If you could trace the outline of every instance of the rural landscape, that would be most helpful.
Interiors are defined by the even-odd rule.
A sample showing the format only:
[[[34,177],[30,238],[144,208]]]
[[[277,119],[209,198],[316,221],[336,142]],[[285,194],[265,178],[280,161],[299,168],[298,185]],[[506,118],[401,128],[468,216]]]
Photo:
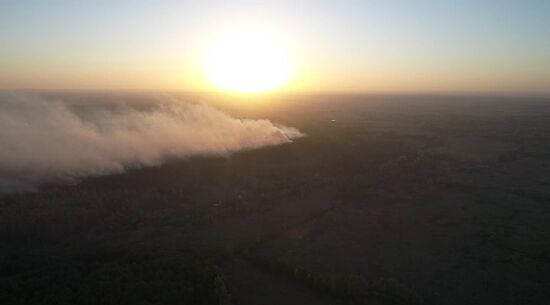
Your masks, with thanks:
[[[550,103],[542,98],[521,99],[484,97],[432,96],[287,95],[274,97],[261,107],[227,107],[223,110],[239,118],[263,118],[298,128],[307,135],[288,144],[216,156],[191,157],[167,162],[159,166],[133,169],[125,173],[84,179],[73,185],[42,185],[38,191],[4,195],[0,199],[1,284],[0,303],[5,304],[484,304],[543,304],[549,299],[550,269],[549,187]],[[87,100],[135,100],[136,104],[148,102],[147,95],[72,95],[63,98],[85,104]],[[209,96],[183,95],[181,99],[208,102]]]

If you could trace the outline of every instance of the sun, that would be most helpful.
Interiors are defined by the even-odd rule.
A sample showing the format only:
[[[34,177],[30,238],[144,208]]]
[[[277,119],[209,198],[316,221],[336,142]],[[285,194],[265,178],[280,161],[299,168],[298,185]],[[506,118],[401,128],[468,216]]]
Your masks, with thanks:
[[[257,93],[271,91],[282,87],[290,83],[293,69],[288,52],[281,41],[277,40],[276,36],[256,31],[237,31],[224,35],[209,47],[206,53],[204,61],[204,73],[208,83],[220,89],[233,92],[246,93]]]

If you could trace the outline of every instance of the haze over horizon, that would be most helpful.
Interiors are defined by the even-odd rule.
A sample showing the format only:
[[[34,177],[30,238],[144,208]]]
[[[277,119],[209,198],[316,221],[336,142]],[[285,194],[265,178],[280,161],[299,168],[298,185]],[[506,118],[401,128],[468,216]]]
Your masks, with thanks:
[[[191,1],[103,1],[85,2],[63,1],[2,1],[0,8],[0,90],[68,90],[237,91],[241,92],[276,91],[304,92],[315,91],[359,92],[445,92],[521,94],[550,94],[550,1],[446,1],[420,0],[415,1],[305,1],[298,3],[293,1],[204,1],[200,3]]]

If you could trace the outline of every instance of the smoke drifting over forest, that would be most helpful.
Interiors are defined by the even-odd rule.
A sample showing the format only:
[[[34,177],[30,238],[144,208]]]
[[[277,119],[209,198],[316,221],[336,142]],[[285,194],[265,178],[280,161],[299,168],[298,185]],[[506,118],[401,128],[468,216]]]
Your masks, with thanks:
[[[29,190],[41,183],[58,182],[70,182],[86,176],[96,176],[122,172],[129,168],[158,165],[169,158],[180,158],[197,155],[223,155],[244,149],[250,149],[287,143],[305,135],[295,128],[276,125],[268,120],[237,119],[208,105],[189,103],[170,97],[163,97],[159,103],[143,109],[121,101],[109,106],[88,104],[84,107],[78,107],[62,100],[47,99],[31,94],[0,94],[0,193],[5,192]]]

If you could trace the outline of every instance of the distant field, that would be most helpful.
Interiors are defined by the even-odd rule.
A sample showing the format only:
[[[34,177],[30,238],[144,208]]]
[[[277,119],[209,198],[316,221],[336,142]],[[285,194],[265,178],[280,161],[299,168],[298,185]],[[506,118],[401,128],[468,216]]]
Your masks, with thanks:
[[[172,160],[160,166],[137,169],[121,174],[84,179],[75,185],[45,185],[37,192],[0,196],[0,304],[449,304],[547,304],[550,294],[550,100],[541,98],[491,97],[304,95],[273,96],[259,107],[248,107],[246,103],[221,102],[214,96],[180,94],[183,100],[208,102],[238,118],[268,119],[275,123],[293,126],[308,135],[289,144],[239,152],[228,156],[200,157]],[[79,104],[116,102],[116,98],[133,99],[144,107],[152,103],[148,95],[50,94]]]

